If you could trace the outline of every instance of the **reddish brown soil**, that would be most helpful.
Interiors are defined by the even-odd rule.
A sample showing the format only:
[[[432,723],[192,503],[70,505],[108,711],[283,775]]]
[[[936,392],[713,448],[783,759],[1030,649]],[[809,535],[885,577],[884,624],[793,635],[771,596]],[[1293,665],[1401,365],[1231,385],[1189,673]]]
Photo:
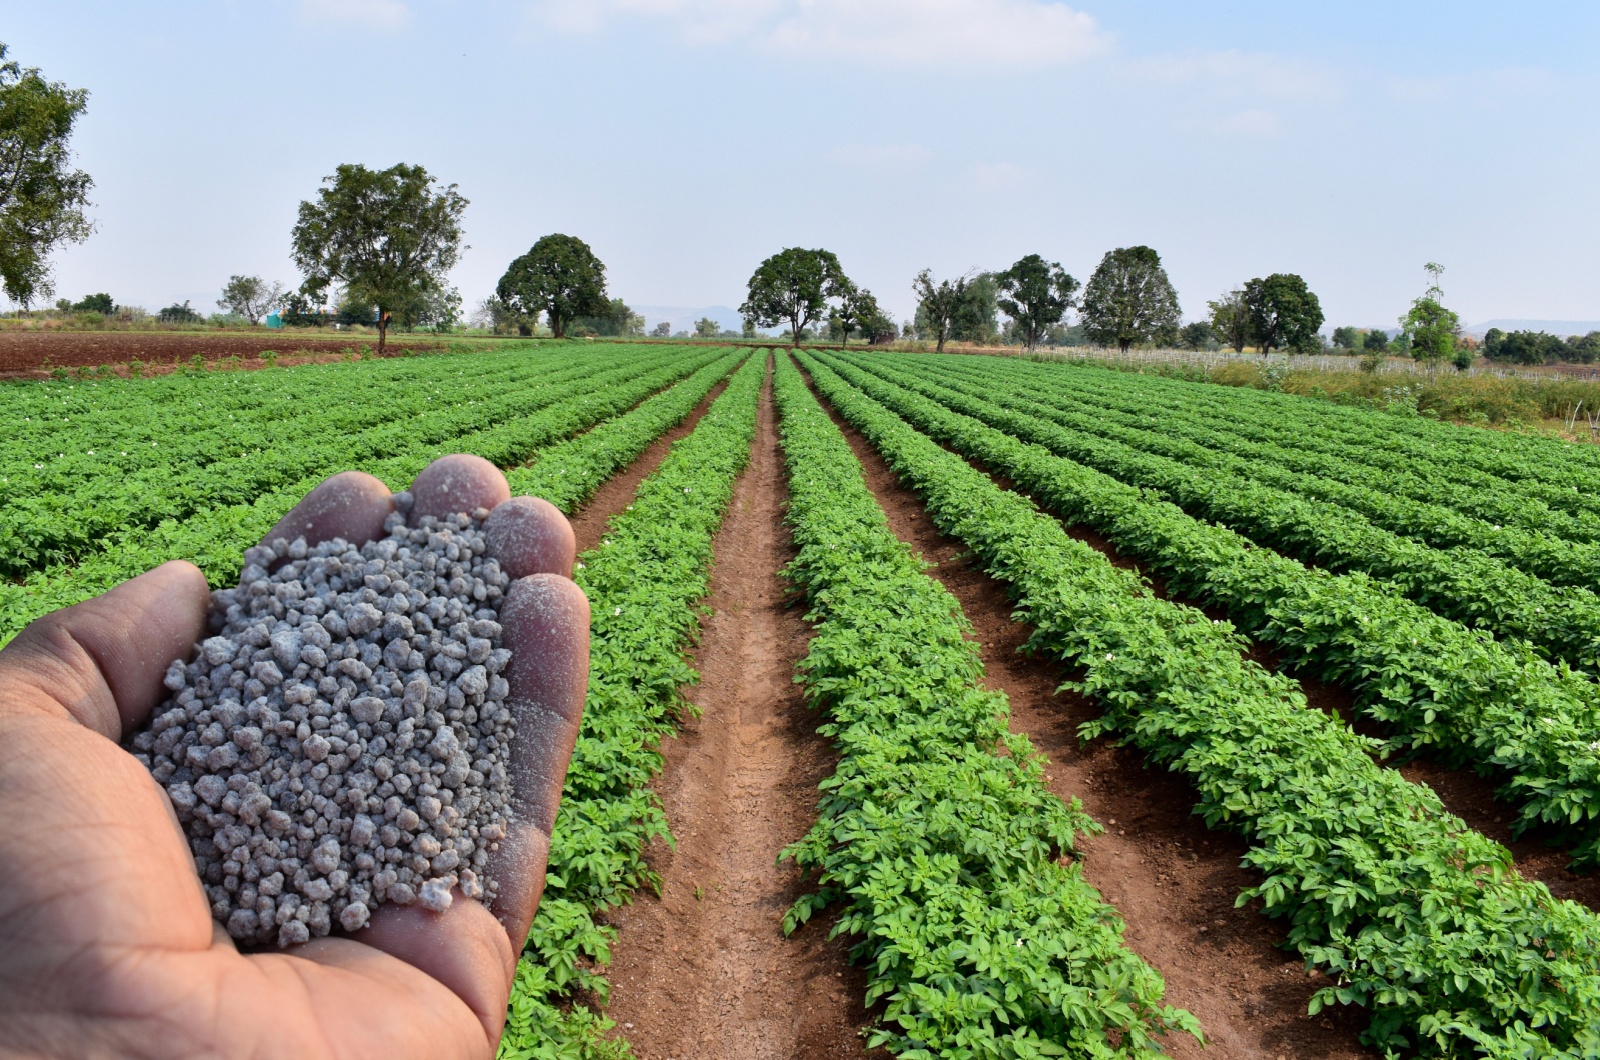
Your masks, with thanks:
[[[57,367],[72,368],[105,365],[123,365],[138,359],[148,365],[169,365],[190,360],[197,353],[212,361],[234,356],[256,362],[264,351],[275,350],[284,358],[337,354],[347,349],[377,348],[377,335],[309,333],[300,330],[263,330],[247,333],[44,332],[0,332],[0,376],[36,373]],[[405,336],[388,339],[386,353],[440,348],[439,340]]]
[[[1499,784],[1468,769],[1451,769],[1428,755],[1386,762],[1408,780],[1432,787],[1447,809],[1476,830],[1510,849],[1516,868],[1524,877],[1544,883],[1556,897],[1571,899],[1600,910],[1600,872],[1573,872],[1568,869],[1571,859],[1547,829],[1536,829],[1514,840],[1510,829],[1517,816],[1513,806],[1494,797]],[[1357,732],[1382,741],[1390,735],[1383,727],[1357,710],[1354,695],[1346,688],[1325,683],[1307,675],[1295,675],[1310,705],[1340,717]],[[1154,596],[1199,609],[1213,619],[1228,619],[1224,610],[1186,597],[1171,595],[1163,579],[1142,571],[1136,561],[1121,554],[1109,540],[1091,530],[1056,519],[1066,533],[1100,551],[1114,566],[1141,573]],[[1247,657],[1274,672],[1283,670],[1281,659],[1267,647],[1255,642]],[[1014,484],[977,461],[967,461],[1005,489],[1014,490]]]
[[[901,485],[870,444],[836,415],[896,533],[938,566],[932,573],[957,597],[978,635],[990,687],[1006,692],[1011,702],[1013,730],[1027,734],[1051,762],[1046,777],[1058,798],[1077,797],[1107,832],[1083,843],[1085,874],[1127,921],[1126,943],[1161,972],[1167,983],[1166,1001],[1198,1016],[1210,1042],[1206,1051],[1187,1038],[1173,1038],[1166,1047],[1176,1057],[1345,1058],[1375,1056],[1357,1040],[1368,1019],[1360,1009],[1332,1010],[1314,1019],[1305,1014],[1310,995],[1328,982],[1317,973],[1307,974],[1299,957],[1279,948],[1285,932],[1252,908],[1234,909],[1236,896],[1261,878],[1239,865],[1247,846],[1234,834],[1209,831],[1189,813],[1196,799],[1191,788],[1174,774],[1146,769],[1138,752],[1099,740],[1085,746],[1077,739],[1076,727],[1100,714],[1093,704],[1074,694],[1055,692],[1067,676],[1059,666],[1018,653],[1030,629],[1013,621],[1003,587],[974,565],[962,544],[939,533],[916,495]]]
[[[777,573],[793,554],[782,516],[786,490],[769,389],[763,393],[751,464],[740,481],[716,544],[709,617],[695,661],[703,682],[689,696],[703,712],[662,748],[667,761],[657,785],[678,842],[676,851],[657,843],[648,855],[665,882],[661,898],[645,894],[611,916],[620,931],[611,971],[612,995],[608,1013],[642,1059],[709,1057],[819,1060],[863,1055],[858,1029],[871,1021],[863,1006],[865,973],[847,965],[848,943],[827,938],[828,923],[814,921],[786,940],[781,931],[782,914],[808,888],[792,864],[774,865],[780,849],[803,836],[814,822],[818,783],[832,772],[836,761],[792,679],[794,665],[805,654],[807,633],[799,608],[787,607],[786,586]]]

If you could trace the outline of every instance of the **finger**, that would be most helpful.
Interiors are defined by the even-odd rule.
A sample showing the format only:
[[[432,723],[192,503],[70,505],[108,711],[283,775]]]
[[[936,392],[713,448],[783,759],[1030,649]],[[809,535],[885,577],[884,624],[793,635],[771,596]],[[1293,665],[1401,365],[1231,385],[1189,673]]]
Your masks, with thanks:
[[[270,545],[279,539],[289,544],[301,536],[312,546],[338,537],[358,547],[383,535],[383,522],[394,509],[390,491],[382,481],[371,475],[355,471],[346,471],[329,477],[314,488],[263,537],[262,545]]]
[[[504,675],[510,686],[508,702],[517,720],[517,734],[510,747],[512,790],[508,832],[490,862],[489,873],[499,886],[492,908],[519,952],[543,891],[550,835],[581,718],[588,677],[590,611],[587,599],[575,583],[556,574],[538,574],[514,581],[499,611],[504,643],[513,653]]]
[[[37,702],[53,702],[82,724],[115,741],[142,721],[168,693],[162,682],[166,670],[174,659],[186,659],[204,631],[209,595],[204,575],[192,564],[174,560],[91,599],[37,619],[0,652],[0,706],[22,705],[10,702],[31,689]]]
[[[506,1006],[515,969],[516,951],[498,921],[481,903],[464,898],[458,890],[450,907],[440,914],[416,904],[405,906],[386,904],[375,910],[368,926],[348,936],[352,940],[381,951],[407,963],[448,988],[474,1013],[490,1043],[497,1042],[505,1019]],[[334,938],[316,940],[288,952],[326,964],[361,958]]]
[[[459,513],[470,513],[479,508],[492,510],[511,496],[504,476],[494,464],[478,456],[467,454],[453,454],[436,459],[418,474],[412,485],[413,506],[408,516],[409,525],[416,526],[422,517],[430,515],[439,518]]]
[[[576,549],[575,535],[565,516],[551,503],[539,498],[523,496],[510,499],[493,508],[484,525],[490,555],[497,560],[501,569],[514,579],[540,573],[549,573],[571,578]]]

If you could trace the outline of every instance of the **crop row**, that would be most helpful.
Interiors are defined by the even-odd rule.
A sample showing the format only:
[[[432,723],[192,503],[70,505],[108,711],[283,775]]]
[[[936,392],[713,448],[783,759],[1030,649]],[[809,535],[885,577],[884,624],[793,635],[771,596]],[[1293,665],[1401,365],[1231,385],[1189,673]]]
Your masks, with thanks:
[[[1305,478],[1277,475],[1272,482],[1319,496],[1313,488],[1324,480],[1415,502],[1414,516],[1391,505],[1362,506],[1371,500],[1370,493],[1349,493],[1354,506],[1384,526],[1442,547],[1465,545],[1481,548],[1559,583],[1572,562],[1549,564],[1549,550],[1563,547],[1549,537],[1582,543],[1600,542],[1600,513],[1553,507],[1540,497],[1556,487],[1527,492],[1514,482],[1455,466],[1443,466],[1389,453],[1370,437],[1354,444],[1277,416],[1265,422],[1258,411],[1233,400],[1231,387],[1210,400],[1177,401],[1152,394],[1141,385],[1146,377],[1113,372],[1106,381],[1090,373],[1056,373],[1046,380],[1032,363],[982,358],[941,361],[939,370],[990,385],[1003,378],[1009,389],[1058,408],[1094,412],[1104,422],[1180,437],[1222,453],[1247,459],[1254,470],[1292,472]],[[1533,566],[1526,566],[1521,553],[1531,546],[1537,551]],[[1576,585],[1594,582],[1592,562]],[[1391,513],[1406,520],[1403,526],[1383,521]],[[1556,491],[1570,502],[1573,490]],[[1527,533],[1503,531],[1511,526]]]
[[[905,482],[922,495],[936,524],[969,546],[992,575],[1010,584],[1022,617],[1036,628],[1029,644],[1082,671],[1077,687],[1100,701],[1107,713],[1087,734],[1115,731],[1196,784],[1201,798],[1196,810],[1210,825],[1238,829],[1251,843],[1246,860],[1262,877],[1240,900],[1259,900],[1269,915],[1290,919],[1288,943],[1334,980],[1312,998],[1313,1011],[1332,1003],[1364,1005],[1373,1016],[1365,1037],[1389,1056],[1581,1057],[1600,1051],[1600,918],[1516,874],[1508,852],[1445,812],[1432,791],[1372,762],[1377,746],[1308,704],[1294,683],[1240,657],[1246,643],[1226,624],[1153,596],[1135,575],[1116,569],[1096,550],[1072,538],[1024,497],[1006,491],[810,356],[804,358],[819,391],[875,445]],[[969,419],[956,433],[987,431]]]
[[[0,500],[31,492],[64,492],[83,482],[102,478],[111,470],[125,475],[168,465],[206,462],[241,438],[253,440],[276,425],[311,419],[372,416],[387,407],[426,409],[438,383],[446,381],[465,398],[496,393],[509,378],[562,365],[558,351],[520,347],[482,355],[483,361],[431,356],[373,362],[317,364],[264,372],[183,372],[151,379],[66,383],[44,382],[0,387],[0,413],[17,427],[17,444],[0,455]],[[336,392],[342,400],[330,405],[327,398]],[[182,423],[180,433],[166,428]]]
[[[1233,530],[1197,521],[1172,504],[837,360],[829,359],[850,382],[963,455],[980,461],[1072,524],[1089,526],[1166,578],[1172,590],[1221,607],[1254,636],[1278,649],[1291,664],[1351,688],[1361,709],[1390,727],[1398,743],[1435,748],[1449,761],[1499,771],[1508,781],[1501,795],[1520,805],[1519,831],[1539,821],[1570,829],[1580,861],[1600,857],[1600,713],[1594,683],[1581,674],[1556,668],[1514,642],[1498,642],[1434,614],[1361,574],[1331,575],[1252,544]]]
[[[953,388],[926,381],[927,372],[894,371],[874,358],[870,371],[912,388],[950,408],[975,417],[1127,483],[1156,490],[1191,513],[1232,526],[1256,542],[1334,571],[1360,570],[1389,582],[1405,595],[1450,619],[1529,642],[1548,656],[1592,672],[1600,667],[1600,598],[1587,589],[1556,586],[1480,552],[1464,549],[1438,550],[1373,525],[1357,513],[1328,500],[1313,499],[1247,478],[1246,462],[1229,457],[1229,465],[1204,447],[1149,431],[1120,430],[1093,414],[1070,413],[970,381]]]
[[[1292,395],[1145,376],[1138,383],[1153,399],[1185,409],[1199,410],[1214,404],[1242,422],[1281,424],[1287,442],[1316,450],[1324,439],[1350,449],[1367,451],[1368,462],[1387,467],[1420,467],[1466,484],[1480,484],[1486,489],[1505,488],[1539,498],[1551,506],[1574,512],[1600,513],[1600,468],[1592,448],[1535,436],[1502,431],[1463,431],[1453,426],[1381,411],[1309,401]],[[1104,378],[1114,373],[1042,364],[1041,385],[1119,389],[1124,385]]]
[[[659,800],[649,785],[663,762],[656,745],[692,707],[680,690],[699,678],[686,657],[698,630],[699,602],[707,592],[714,537],[750,451],[765,365],[753,357],[738,371],[695,428],[641,484],[630,507],[611,518],[602,544],[582,555],[575,577],[590,601],[592,614],[590,675],[582,725],[566,779],[553,837],[546,890],[518,967],[500,1051],[501,1060],[615,1055],[615,1047],[599,1037],[608,1024],[571,997],[581,990],[604,1001],[609,987],[603,975],[614,931],[595,922],[596,913],[628,902],[639,887],[660,885],[642,856],[651,839],[673,840]],[[528,475],[520,484],[551,493],[553,489]]]
[[[324,476],[318,474],[262,495],[251,502],[212,508],[181,521],[168,519],[155,527],[125,530],[114,535],[106,548],[73,565],[59,565],[31,573],[20,583],[0,585],[0,642],[6,641],[34,617],[89,597],[169,559],[187,559],[198,564],[214,586],[236,579],[243,549],[258,539]],[[538,450],[622,412],[721,353],[713,350],[601,388],[572,393],[563,402],[488,428],[436,442],[428,442],[362,467],[396,489],[405,488],[417,473],[437,456],[452,452],[472,452],[504,467],[523,463]]]
[[[825,781],[817,824],[784,854],[817,875],[819,889],[798,901],[784,921],[786,933],[828,906],[842,905],[833,931],[858,938],[851,957],[869,967],[868,1006],[884,1001],[881,1023],[867,1044],[911,1057],[1048,1055],[1050,1046],[1078,1057],[1145,1057],[1160,1036],[1179,1029],[1200,1035],[1192,1015],[1160,1004],[1164,987],[1160,975],[1122,945],[1120,919],[1061,852],[1072,852],[1077,832],[1098,831],[1075,800],[1066,806],[1043,786],[1041,759],[1025,736],[1009,733],[1006,697],[981,688],[982,665],[959,604],[891,531],[848,445],[785,357],[779,357],[774,387],[790,485],[789,521],[799,553],[785,573],[807,594],[814,631],[801,673],[807,699],[830,716],[821,729],[841,752],[837,770]]]
[[[108,467],[104,475],[59,492],[43,491],[17,498],[0,510],[0,573],[19,574],[50,562],[65,562],[96,550],[112,531],[153,525],[166,518],[180,519],[206,508],[243,502],[283,484],[396,455],[426,443],[440,442],[560,403],[579,388],[602,387],[672,361],[659,354],[652,357],[607,358],[600,367],[541,364],[526,367],[490,381],[492,389],[485,393],[480,380],[425,379],[404,394],[328,392],[306,413],[272,429],[244,430],[216,441],[203,459],[192,453],[170,464],[123,475]],[[162,437],[184,437],[186,424],[181,421],[164,424]],[[85,427],[86,448],[96,445],[94,427]]]
[[[1326,452],[1311,454],[1283,446],[1235,441],[1223,451],[1212,428],[1187,424],[1180,418],[1152,419],[1149,414],[1120,413],[1090,399],[1059,393],[1030,395],[1032,405],[1049,408],[1048,418],[1150,451],[1335,505],[1361,517],[1357,521],[1440,548],[1471,549],[1556,584],[1581,587],[1600,585],[1600,544],[1561,537],[1551,525],[1583,533],[1568,513],[1555,513],[1536,501],[1501,500],[1503,506],[1523,508],[1532,517],[1535,505],[1546,510],[1546,524],[1536,528],[1489,522],[1428,500],[1415,500],[1389,488],[1393,474],[1367,467],[1366,482],[1356,484],[1346,480],[1361,477],[1345,458]],[[986,373],[960,373],[965,386],[993,392],[995,380]],[[1481,491],[1462,488],[1461,492],[1481,497]]]

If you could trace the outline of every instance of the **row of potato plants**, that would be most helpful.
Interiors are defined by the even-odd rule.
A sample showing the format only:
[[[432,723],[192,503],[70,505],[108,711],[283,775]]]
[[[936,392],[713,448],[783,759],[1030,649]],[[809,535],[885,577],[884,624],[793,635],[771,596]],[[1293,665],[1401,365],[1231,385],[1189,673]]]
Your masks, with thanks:
[[[22,581],[0,585],[0,644],[6,641],[35,617],[98,594],[168,559],[185,559],[198,564],[214,587],[236,580],[243,550],[254,542],[326,475],[317,474],[256,497],[253,501],[208,509],[183,520],[169,519],[151,528],[134,528],[114,533],[103,549],[75,563],[52,566],[28,574]],[[408,451],[359,466],[395,489],[405,489],[420,470],[438,456],[456,452],[473,452],[505,468],[523,463],[539,450],[622,412],[698,367],[723,355],[721,351],[699,351],[694,355],[599,388],[571,386],[565,400],[523,417],[516,417],[489,428],[416,445]],[[353,466],[347,459],[339,467]]]
[[[217,415],[203,410],[147,427],[153,436],[181,441],[167,445],[170,463],[125,474],[108,462],[101,476],[58,491],[38,490],[0,507],[0,573],[19,574],[50,563],[66,562],[96,550],[113,531],[149,526],[168,518],[180,519],[207,508],[244,502],[283,484],[396,455],[422,444],[445,441],[562,402],[579,386],[603,386],[672,361],[670,356],[605,357],[597,367],[544,360],[483,379],[443,373],[416,380],[403,392],[386,393],[363,387],[328,391],[303,415],[269,427],[241,425],[210,441],[203,455],[182,442],[192,425]],[[78,426],[79,436],[57,442],[102,454],[106,445],[92,421]]]
[[[991,382],[952,380],[954,387],[929,381],[930,371],[893,371],[874,359],[873,371],[912,387],[948,407],[976,417],[1132,485],[1155,490],[1193,514],[1231,526],[1257,542],[1333,571],[1365,571],[1447,618],[1528,642],[1551,658],[1590,671],[1600,668],[1600,598],[1587,588],[1557,586],[1481,552],[1463,548],[1440,550],[1375,525],[1357,512],[1328,499],[1309,497],[1258,479],[1271,479],[1270,469],[1250,469],[1249,462],[1215,453],[1194,443],[1155,431],[1118,428],[1093,411],[1075,412],[1008,394]],[[1563,551],[1586,547],[1560,542]]]
[[[36,416],[21,416],[23,427],[44,427],[0,459],[0,515],[37,497],[94,499],[92,491],[111,479],[144,479],[160,487],[163,475],[202,480],[209,465],[331,431],[359,431],[392,418],[404,418],[450,405],[467,406],[564,366],[544,350],[515,355],[495,354],[481,369],[458,358],[431,357],[355,364],[308,365],[268,371],[180,374],[161,379],[61,384],[50,382],[25,384],[33,404],[50,404],[58,414],[40,424]],[[72,507],[59,501],[47,513]]]
[[[282,422],[320,420],[328,390],[356,398],[337,407],[340,414],[380,411],[386,397],[403,400],[429,393],[436,380],[447,378],[490,384],[526,367],[561,363],[554,350],[519,347],[485,354],[482,361],[436,356],[353,363],[312,364],[271,371],[229,372],[180,372],[150,379],[24,383],[0,387],[0,413],[15,425],[16,444],[0,455],[0,499],[13,494],[18,483],[52,492],[103,476],[108,464],[127,474],[183,459],[206,459],[215,441]],[[169,421],[184,421],[185,431],[176,436],[157,433]],[[95,432],[90,445],[71,445],[90,428]],[[166,443],[151,452],[149,440]],[[96,448],[95,459],[85,459],[88,448]]]
[[[1072,686],[1095,698],[1107,711],[1084,735],[1115,733],[1194,782],[1201,798],[1195,810],[1209,826],[1236,829],[1250,841],[1246,862],[1261,879],[1239,897],[1289,921],[1287,944],[1333,980],[1312,998],[1313,1013],[1330,1004],[1362,1004],[1372,1015],[1364,1039],[1388,1056],[1581,1057],[1600,1051],[1600,921],[1594,913],[1518,876],[1508,852],[1445,811],[1434,793],[1373,762],[1379,746],[1308,704],[1297,685],[1241,656],[1248,644],[1230,625],[1154,596],[1136,575],[1116,568],[1094,548],[1075,540],[1024,496],[1007,491],[809,355],[806,361],[818,390],[875,445],[905,482],[921,494],[935,523],[970,547],[991,575],[1011,585],[1020,618],[1035,627],[1029,645],[1062,660],[1080,675]],[[988,431],[969,419],[953,433]]]
[[[1463,430],[1452,425],[1380,411],[1308,401],[1298,396],[1211,384],[1147,377],[1151,393],[1166,401],[1193,406],[1215,402],[1231,407],[1241,419],[1278,422],[1298,428],[1298,438],[1310,445],[1323,438],[1354,447],[1368,447],[1375,462],[1385,453],[1390,461],[1409,461],[1467,483],[1479,475],[1503,482],[1561,509],[1600,513],[1600,450],[1543,437],[1500,430]],[[1042,376],[1072,387],[1073,369],[1063,365],[1042,365]],[[1097,386],[1106,373],[1093,369],[1076,377]]]
[[[1523,510],[1523,519],[1532,520],[1542,508],[1547,517],[1544,523],[1533,527],[1495,522],[1464,513],[1428,497],[1418,500],[1389,487],[1398,476],[1326,452],[1310,453],[1278,444],[1230,439],[1214,428],[1176,417],[1154,417],[1147,408],[1124,411],[1109,407],[1106,396],[1030,391],[1018,396],[1051,407],[1055,417],[1133,446],[1246,477],[1259,483],[1316,499],[1360,514],[1375,526],[1436,547],[1472,549],[1557,584],[1585,587],[1599,584],[1600,546],[1587,539],[1580,521],[1566,512],[1554,512],[1533,498],[1498,498],[1495,507]],[[996,373],[958,369],[942,378],[960,377],[970,386],[994,387]],[[1560,528],[1578,536],[1562,536]],[[1481,495],[1463,487],[1459,492]]]
[[[1562,581],[1559,571],[1571,562],[1550,566],[1534,558],[1532,567],[1521,561],[1525,545],[1535,545],[1538,557],[1560,544],[1546,542],[1551,537],[1582,543],[1600,542],[1600,513],[1559,509],[1509,481],[1466,469],[1442,467],[1386,452],[1379,443],[1353,444],[1332,439],[1329,434],[1275,417],[1269,422],[1224,394],[1211,401],[1173,402],[1140,386],[1145,377],[1119,373],[1107,384],[1088,373],[1057,374],[1045,381],[1029,362],[999,362],[987,357],[984,364],[961,358],[939,366],[955,374],[992,384],[999,378],[1038,401],[1080,411],[1091,409],[1121,426],[1160,430],[1226,454],[1249,459],[1253,468],[1279,469],[1336,482],[1419,503],[1419,517],[1406,526],[1387,526],[1438,546],[1473,545],[1557,582]],[[1278,475],[1275,481],[1298,490],[1299,479]],[[1390,510],[1380,505],[1370,512],[1379,523]],[[1595,581],[1591,564],[1586,582]],[[1085,386],[1086,378],[1101,385]]]
[[[609,987],[602,970],[608,963],[615,930],[596,921],[596,915],[630,901],[634,891],[661,883],[643,857],[652,840],[674,841],[658,797],[649,785],[663,764],[658,742],[694,709],[681,690],[699,679],[687,655],[697,637],[702,598],[708,590],[713,541],[748,457],[755,430],[757,400],[766,373],[763,359],[751,358],[740,368],[691,433],[676,443],[658,469],[641,483],[630,506],[610,519],[602,544],[582,554],[574,577],[590,601],[592,615],[590,676],[580,735],[569,767],[553,836],[546,890],[518,966],[499,1054],[502,1060],[629,1055],[626,1046],[602,1037],[612,1024],[586,1006],[585,995],[604,1003]],[[546,495],[559,493],[562,475],[537,480],[538,464],[521,483]],[[663,416],[651,428],[670,426]]]
[[[1600,708],[1588,676],[1546,662],[1517,641],[1501,642],[1440,617],[1362,574],[1331,575],[1259,546],[1231,529],[1196,520],[1171,503],[836,359],[829,360],[850,383],[969,458],[976,459],[1073,525],[1088,526],[1165,578],[1172,591],[1222,608],[1254,637],[1273,646],[1290,666],[1351,689],[1361,710],[1390,728],[1393,746],[1433,750],[1449,765],[1469,764],[1504,781],[1499,795],[1521,809],[1513,826],[1518,833],[1544,821],[1582,863],[1600,860]]]
[[[784,918],[786,934],[829,907],[838,911],[832,932],[857,939],[850,957],[870,970],[866,1004],[884,1003],[883,1016],[866,1043],[908,1057],[1146,1057],[1159,1054],[1159,1038],[1179,1030],[1201,1036],[1193,1015],[1163,1004],[1161,975],[1122,945],[1122,921],[1070,860],[1077,832],[1098,832],[1076,799],[1065,805],[1043,785],[1043,760],[1025,736],[1009,732],[1006,696],[982,688],[982,662],[959,604],[891,530],[843,436],[813,398],[794,367],[780,355],[774,385],[789,481],[788,514],[799,554],[784,572],[806,594],[814,634],[799,672],[808,701],[829,719],[820,727],[840,751],[837,769],[824,783],[817,825],[783,854],[816,876],[818,890],[800,899]]]

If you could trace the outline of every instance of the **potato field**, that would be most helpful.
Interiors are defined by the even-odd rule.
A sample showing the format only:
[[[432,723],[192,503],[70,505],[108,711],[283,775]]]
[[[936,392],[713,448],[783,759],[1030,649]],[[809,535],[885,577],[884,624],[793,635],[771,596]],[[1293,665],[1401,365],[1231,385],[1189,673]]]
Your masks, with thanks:
[[[843,1057],[1595,1057],[1600,1046],[1600,591],[1600,449],[1265,392],[1014,358],[761,346],[547,341],[368,361],[0,384],[0,644],[42,614],[90,598],[171,558],[194,561],[216,589],[239,584],[242,555],[319,481],[346,468],[370,472],[398,491],[440,454],[476,453],[503,469],[513,494],[545,497],[571,519],[593,620],[587,701],[552,840],[547,887],[520,960],[501,1057]]]

